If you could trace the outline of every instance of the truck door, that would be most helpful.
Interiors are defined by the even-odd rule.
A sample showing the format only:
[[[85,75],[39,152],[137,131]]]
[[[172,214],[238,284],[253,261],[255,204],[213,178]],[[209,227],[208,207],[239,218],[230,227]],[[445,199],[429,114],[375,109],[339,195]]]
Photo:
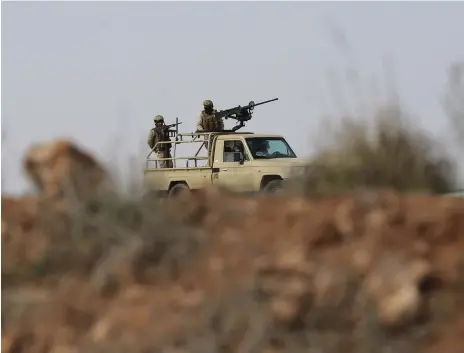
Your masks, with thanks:
[[[252,174],[250,168],[250,159],[241,139],[237,138],[233,138],[225,140],[216,140],[214,160],[213,167],[212,184],[222,186],[237,192],[244,192],[253,191],[253,185]],[[240,164],[240,153],[244,153],[245,159],[244,164]]]

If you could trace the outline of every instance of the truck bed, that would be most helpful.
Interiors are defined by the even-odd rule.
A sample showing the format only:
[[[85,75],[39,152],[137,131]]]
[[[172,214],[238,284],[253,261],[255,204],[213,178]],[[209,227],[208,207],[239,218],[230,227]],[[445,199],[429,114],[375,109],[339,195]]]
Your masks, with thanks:
[[[148,168],[144,169],[144,181],[145,185],[158,190],[168,190],[169,186],[172,182],[187,181],[188,185],[190,189],[198,189],[211,184],[212,182],[212,167],[197,167],[187,168],[183,168]]]

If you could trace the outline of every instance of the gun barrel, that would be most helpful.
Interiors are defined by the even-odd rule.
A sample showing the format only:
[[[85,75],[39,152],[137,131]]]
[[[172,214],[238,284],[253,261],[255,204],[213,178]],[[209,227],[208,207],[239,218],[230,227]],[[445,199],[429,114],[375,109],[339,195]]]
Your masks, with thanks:
[[[182,122],[177,122],[179,123],[175,123],[167,125],[165,126],[170,127],[182,124]]]
[[[279,100],[277,99],[279,98],[275,98],[270,100],[269,100],[254,104],[253,103],[253,107],[256,106],[257,106],[271,102]]]

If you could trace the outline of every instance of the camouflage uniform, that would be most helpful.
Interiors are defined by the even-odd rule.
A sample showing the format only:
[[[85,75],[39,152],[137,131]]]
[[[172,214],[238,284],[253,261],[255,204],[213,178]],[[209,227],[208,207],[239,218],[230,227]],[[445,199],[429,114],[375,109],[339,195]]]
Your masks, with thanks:
[[[220,131],[224,130],[224,122],[222,118],[217,118],[215,114],[217,112],[213,108],[213,102],[210,100],[206,100],[202,103],[205,109],[201,112],[199,117],[197,121],[197,132],[201,132],[203,131],[207,132]],[[207,108],[212,109],[211,113],[206,112]],[[208,142],[206,142],[205,146],[208,150]],[[207,136],[204,136],[205,140],[207,139]]]
[[[165,141],[171,141],[168,134],[163,127],[164,123],[164,119],[161,115],[157,115],[154,119],[156,127],[151,129],[149,135],[147,142],[151,150],[158,142]],[[170,152],[171,144],[161,144],[156,147],[155,152],[158,159],[165,158],[172,158]],[[158,162],[160,168],[172,168],[173,166],[172,160],[159,160]]]

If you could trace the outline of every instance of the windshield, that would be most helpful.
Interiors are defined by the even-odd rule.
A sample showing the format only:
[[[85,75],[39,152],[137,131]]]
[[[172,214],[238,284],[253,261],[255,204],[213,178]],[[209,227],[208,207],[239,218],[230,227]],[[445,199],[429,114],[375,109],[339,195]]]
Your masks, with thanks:
[[[254,159],[262,159],[285,158],[296,158],[295,154],[284,138],[276,137],[254,137],[252,138],[246,138],[246,141],[249,148]]]

